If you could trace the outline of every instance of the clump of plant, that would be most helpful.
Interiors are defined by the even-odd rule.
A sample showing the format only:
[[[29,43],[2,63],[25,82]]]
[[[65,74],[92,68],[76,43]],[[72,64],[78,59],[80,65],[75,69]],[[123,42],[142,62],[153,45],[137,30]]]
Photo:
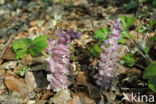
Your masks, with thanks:
[[[153,19],[152,18],[148,20],[147,19],[146,23],[142,24],[142,25],[137,27],[137,32],[142,34],[142,37],[137,36],[137,42],[131,39],[128,35],[129,34],[125,34],[125,35],[131,42],[134,46],[135,51],[133,53],[129,53],[121,58],[120,63],[122,64],[126,64],[131,67],[137,64],[134,63],[136,62],[134,58],[134,53],[138,52],[145,60],[148,66],[145,69],[144,76],[143,74],[143,79],[148,79],[148,86],[152,91],[156,92],[156,82],[155,84],[156,76],[156,61],[154,61],[150,58],[149,53],[149,52],[153,46],[153,45],[156,40],[156,33],[154,33],[154,35],[152,37],[148,38],[148,33],[151,32],[155,32],[152,29],[152,28],[154,25],[155,24]],[[128,17],[123,16],[119,16],[121,20],[123,29],[125,27],[127,26],[123,24],[126,24],[125,20],[127,19],[124,19]],[[130,27],[125,28],[126,31],[128,32],[128,28]],[[145,67],[140,67],[143,68]],[[133,18],[132,20],[134,20]],[[141,66],[140,64],[139,66]]]
[[[98,74],[97,74],[93,77],[97,79],[96,83],[102,88],[107,90],[108,89],[110,88],[111,83],[112,79],[114,76],[114,74],[116,66],[116,57],[118,45],[118,41],[122,36],[120,34],[120,30],[121,32],[122,28],[120,24],[120,19],[116,19],[118,20],[116,22],[112,21],[110,22],[111,24],[110,34],[105,35],[108,37],[106,37],[107,41],[106,39],[102,44],[101,48],[103,49],[101,55],[100,53],[100,58],[98,68]]]
[[[56,33],[57,37],[58,35],[58,40],[52,40],[54,39],[48,40],[48,44],[47,48],[48,52],[52,55],[48,58],[48,61],[50,66],[50,70],[51,74],[49,74],[48,73],[47,78],[50,83],[52,89],[57,92],[63,89],[68,88],[68,87],[70,84],[69,80],[68,79],[69,72],[70,58],[70,53],[71,55],[70,48],[70,44],[72,40],[80,37],[82,35],[78,32],[75,32],[71,29],[68,31],[64,33],[60,30],[62,29],[58,29]]]
[[[33,56],[37,56],[41,55],[41,54],[43,50],[44,49],[46,48],[48,43],[47,42],[48,36],[46,35],[42,36],[39,36],[37,37],[33,40],[29,38],[21,39],[19,39],[13,42],[13,51],[14,51],[16,55],[16,59],[20,59],[24,57],[26,53],[29,53]]]

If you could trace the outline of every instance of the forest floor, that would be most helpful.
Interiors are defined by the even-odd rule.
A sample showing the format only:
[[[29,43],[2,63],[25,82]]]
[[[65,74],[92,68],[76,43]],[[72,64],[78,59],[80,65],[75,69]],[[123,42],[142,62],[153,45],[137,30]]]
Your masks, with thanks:
[[[116,20],[119,15],[123,15],[137,18],[136,23],[129,29],[129,33],[132,35],[132,39],[130,40],[126,39],[126,44],[119,44],[118,51],[117,60],[119,61],[121,57],[125,56],[130,50],[135,51],[134,44],[131,43],[131,40],[137,44],[139,44],[139,38],[143,38],[143,34],[137,32],[136,28],[141,25],[145,23],[148,19],[153,18],[153,10],[149,10],[147,9],[150,4],[143,4],[137,8],[128,11],[123,8],[130,1],[120,0],[108,0],[101,2],[93,2],[85,0],[76,0],[71,5],[68,1],[64,3],[52,4],[48,2],[43,2],[40,0],[35,0],[31,1],[27,0],[0,0],[0,104],[149,104],[149,102],[142,101],[138,101],[141,95],[147,95],[148,99],[150,95],[156,96],[156,94],[148,88],[147,80],[142,78],[144,71],[148,65],[148,61],[143,58],[139,53],[135,53],[136,64],[131,67],[117,63],[117,67],[115,75],[112,81],[112,85],[109,91],[101,89],[96,85],[96,81],[93,77],[97,72],[98,62],[99,58],[95,57],[90,53],[91,47],[98,42],[94,37],[96,31],[101,28],[105,28],[109,23],[110,20]],[[33,57],[29,54],[26,54],[23,58],[19,60],[15,59],[16,55],[12,48],[12,44],[15,40],[25,38],[29,38],[33,39],[38,36],[44,35],[48,35],[50,39],[53,38],[57,29],[57,28],[61,28],[64,32],[72,28],[73,30],[81,32],[81,36],[80,39],[77,39],[72,42],[72,47],[77,50],[71,55],[74,55],[74,59],[70,59],[71,63],[69,80],[72,82],[69,88],[56,93],[48,87],[49,83],[47,80],[47,75],[49,72],[48,65],[46,61],[46,54],[37,57]],[[156,60],[156,44],[154,43],[151,47],[149,54],[152,60]],[[122,101],[122,98],[126,96],[130,98],[132,93],[137,94],[137,101],[133,102],[125,100]],[[29,66],[30,69],[25,72],[23,77],[19,75],[19,70],[24,66]],[[154,34],[152,31],[148,33],[148,37],[152,37]],[[151,29],[155,30],[155,26]]]

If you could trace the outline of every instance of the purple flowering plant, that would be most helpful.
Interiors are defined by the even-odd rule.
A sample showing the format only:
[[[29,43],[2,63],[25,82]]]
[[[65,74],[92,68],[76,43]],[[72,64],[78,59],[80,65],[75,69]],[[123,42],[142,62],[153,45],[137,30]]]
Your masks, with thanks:
[[[57,92],[63,89],[68,88],[68,87],[70,84],[69,80],[68,79],[69,72],[70,58],[70,53],[71,55],[70,48],[70,44],[72,40],[80,37],[82,35],[78,32],[74,32],[71,28],[70,30],[66,32],[62,32],[61,28],[60,30],[59,28],[56,33],[57,37],[58,35],[58,40],[52,40],[54,39],[48,40],[48,42],[47,51],[52,55],[48,58],[48,62],[50,66],[50,74],[47,75],[47,78],[50,83],[52,89]]]
[[[118,40],[121,39],[122,35],[121,37],[120,32],[122,29],[122,28],[120,24],[120,19],[118,19],[114,22],[115,21],[110,21],[111,25],[110,31],[112,32],[109,34],[107,34],[107,39],[103,42],[101,47],[103,50],[101,54],[100,55],[100,59],[98,65],[98,73],[93,77],[97,79],[96,82],[96,84],[102,88],[107,90],[108,89],[110,88],[111,83],[112,79],[114,76],[115,69],[116,65],[116,58],[118,46]]]

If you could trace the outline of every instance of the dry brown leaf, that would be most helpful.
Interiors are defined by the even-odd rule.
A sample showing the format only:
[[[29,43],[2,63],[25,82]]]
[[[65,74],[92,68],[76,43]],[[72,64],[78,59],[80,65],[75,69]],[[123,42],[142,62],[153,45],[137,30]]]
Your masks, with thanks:
[[[130,74],[141,74],[141,71],[139,69],[133,68],[131,70],[127,70],[127,72],[125,73]]]
[[[87,78],[86,77],[85,72],[79,72],[77,79],[77,84],[80,85],[84,85],[88,86]]]
[[[14,54],[12,50],[9,46],[6,51],[2,57],[3,59],[10,60],[15,60],[15,52]]]
[[[0,69],[0,78],[4,78],[6,71],[5,69]]]
[[[33,64],[32,63],[32,58],[30,54],[26,54],[23,59],[24,64],[29,65]]]
[[[70,95],[70,91],[68,89],[64,89],[64,90],[59,91],[61,92],[56,93],[56,95],[50,99],[50,104],[52,103],[57,104],[67,104],[67,101],[71,98]]]
[[[81,36],[79,40],[74,40],[75,44],[78,44],[79,47],[86,48],[86,45],[91,42],[95,40],[90,36],[86,34],[83,34],[83,36]]]
[[[17,77],[18,76],[16,76],[12,74],[7,74],[5,77],[5,83],[8,89],[12,91],[18,92],[19,93],[24,97],[26,97],[28,91],[27,88],[25,81],[25,80],[22,79]]]
[[[27,71],[25,74],[25,81],[27,85],[28,89],[29,92],[33,91],[33,88],[34,90],[37,86],[35,79],[35,78],[32,72]]]
[[[0,66],[3,62],[3,59],[0,59]]]
[[[73,98],[69,100],[68,99],[68,104],[96,104],[96,102],[94,100],[83,93],[79,93],[77,94],[73,94]]]
[[[92,84],[87,81],[87,79],[88,73],[84,72],[79,72],[77,79],[76,85],[85,85],[86,86],[89,93],[91,93],[95,88]]]
[[[43,95],[41,99],[42,100],[48,100],[51,95],[52,97],[53,92],[52,94],[50,90],[45,90]]]

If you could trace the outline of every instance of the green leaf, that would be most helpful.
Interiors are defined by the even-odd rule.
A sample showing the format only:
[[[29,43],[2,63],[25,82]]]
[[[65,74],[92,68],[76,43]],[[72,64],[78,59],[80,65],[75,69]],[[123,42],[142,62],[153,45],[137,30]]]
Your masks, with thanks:
[[[128,17],[127,20],[127,28],[128,28],[134,24],[136,20],[136,18],[134,17]]]
[[[18,73],[20,76],[24,76],[26,70],[29,70],[29,67],[27,66],[23,66],[18,72]]]
[[[109,28],[103,28],[105,29],[100,29],[95,32],[94,38],[101,41],[102,42],[104,42],[106,39],[108,34],[109,36],[110,32]]]
[[[121,23],[123,30],[127,29],[133,25],[135,23],[136,19],[135,17],[128,17],[121,15],[119,15],[119,17],[121,21],[122,25]]]
[[[127,18],[128,17],[121,15],[119,15],[119,17],[122,23],[121,26],[122,24],[123,29],[126,29],[127,27],[127,22],[126,24]]]
[[[122,38],[118,40],[118,43],[121,44],[125,44],[126,42],[125,38]]]
[[[146,46],[144,49],[144,53],[147,54],[148,54],[148,53],[150,49],[150,47]]]
[[[126,11],[130,11],[129,10],[137,8],[138,4],[137,1],[131,0],[130,2],[126,7]]]
[[[156,61],[154,61],[148,65],[144,73],[143,77],[144,79],[148,79],[152,78],[156,76]]]
[[[149,26],[151,26],[151,28],[154,24],[154,20],[150,19],[148,22]]]
[[[28,51],[30,52],[32,56],[39,56],[41,54],[41,50],[40,50],[35,47],[33,48],[32,48]]]
[[[16,52],[16,56],[15,59],[22,59],[25,55],[27,51],[26,49],[21,49],[23,50],[20,50]]]
[[[153,78],[148,80],[148,87],[154,92],[156,92],[156,77]]]
[[[39,42],[43,43],[41,42],[46,40],[47,42],[48,36],[46,35],[42,36],[39,36],[34,39],[32,43],[33,44],[38,44]]]
[[[74,55],[71,55],[70,58],[70,60],[74,61],[76,58]]]
[[[55,1],[55,0],[51,0],[51,1],[54,5]]]
[[[47,42],[48,36],[46,35],[42,36],[40,36],[35,38],[32,43],[32,47],[29,49],[29,53],[30,52],[32,56],[36,56],[40,55],[43,49],[46,48],[48,43]]]
[[[142,27],[137,28],[137,31],[141,33],[148,31],[148,29],[146,25],[145,24],[141,26]]]
[[[43,23],[44,22],[40,20],[37,22],[37,26],[40,27],[41,27]]]
[[[124,30],[120,32],[120,33],[124,39],[125,38],[128,39],[128,38],[132,38],[132,36],[128,31]]]
[[[130,53],[131,54],[128,54],[124,56],[120,59],[120,63],[123,65],[126,64],[131,67],[135,64],[136,60],[135,62],[134,55]]]
[[[13,42],[13,49],[15,53],[19,50],[23,49],[27,49],[30,45],[32,42],[32,40],[27,38],[25,39],[20,39]]]
[[[156,0],[154,0],[152,3],[153,7],[156,8]]]
[[[102,52],[102,48],[97,44],[95,44],[91,50],[91,54],[95,57],[99,57]]]

